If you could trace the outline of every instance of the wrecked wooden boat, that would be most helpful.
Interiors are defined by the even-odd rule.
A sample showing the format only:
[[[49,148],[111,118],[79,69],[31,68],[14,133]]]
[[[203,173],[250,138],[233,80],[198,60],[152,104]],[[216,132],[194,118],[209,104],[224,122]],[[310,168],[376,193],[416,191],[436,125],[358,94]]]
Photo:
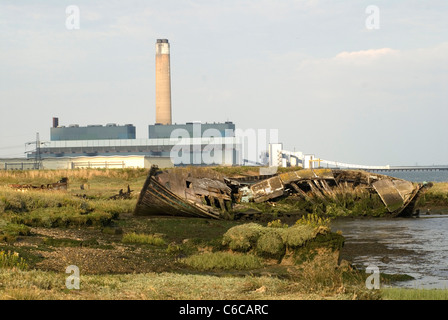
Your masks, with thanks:
[[[265,176],[228,177],[210,168],[198,167],[175,168],[166,170],[160,170],[154,165],[150,171],[140,194],[135,211],[136,215],[167,215],[224,219],[233,219],[238,208],[252,202],[256,203],[276,201],[286,197],[295,197],[304,201],[316,202],[317,200],[326,201],[336,200],[341,194],[348,193],[361,189],[378,195],[389,213],[393,216],[404,215],[406,211],[414,201],[423,185],[384,175],[376,174],[360,170],[322,169],[304,169]]]
[[[225,183],[224,176],[213,170],[208,168],[193,167],[191,168],[178,168],[161,171],[154,165],[150,171],[139,197],[135,212],[138,215],[168,215],[192,217],[198,217],[222,219],[230,219],[230,212],[232,207],[231,188]]]

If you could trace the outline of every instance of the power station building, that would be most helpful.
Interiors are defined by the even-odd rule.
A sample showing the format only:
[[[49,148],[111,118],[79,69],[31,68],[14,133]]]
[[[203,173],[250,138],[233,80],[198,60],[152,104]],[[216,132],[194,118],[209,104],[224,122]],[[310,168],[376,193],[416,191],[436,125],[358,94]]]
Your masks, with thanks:
[[[122,126],[112,123],[104,125],[88,125],[83,127],[76,124],[72,124],[67,127],[58,125],[59,118],[53,118],[53,126],[50,130],[50,137],[51,141],[87,140],[100,140],[123,139],[136,139],[136,127],[131,124],[126,124]]]
[[[131,124],[120,125],[114,124],[81,126],[77,125],[59,126],[59,118],[53,118],[53,125],[50,131],[50,141],[40,146],[38,150],[28,155],[29,158],[36,158],[36,154],[40,159],[84,158],[83,163],[95,163],[95,157],[101,157],[101,162],[107,164],[107,158],[112,163],[114,157],[144,157],[147,161],[140,162],[147,166],[152,162],[162,161],[167,166],[200,165],[235,165],[240,163],[239,144],[235,136],[235,126],[232,122],[212,123],[188,122],[184,124],[172,124],[171,88],[170,67],[170,47],[167,39],[158,39],[156,43],[156,95],[155,109],[156,113],[156,123],[148,126],[148,138],[136,138],[136,127]]]

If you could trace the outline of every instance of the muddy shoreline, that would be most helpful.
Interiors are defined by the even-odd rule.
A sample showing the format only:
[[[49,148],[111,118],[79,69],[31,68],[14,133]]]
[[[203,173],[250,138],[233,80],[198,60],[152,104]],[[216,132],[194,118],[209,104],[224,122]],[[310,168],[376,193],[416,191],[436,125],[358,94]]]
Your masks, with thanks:
[[[447,240],[444,234],[444,229],[448,219],[448,209],[439,208],[429,215],[424,214],[419,217],[403,218],[370,218],[366,217],[358,218],[348,217],[333,219],[331,228],[333,232],[340,231],[345,238],[345,242],[340,254],[340,258],[348,261],[357,268],[364,270],[367,266],[372,265],[379,267],[380,272],[391,274],[405,274],[413,277],[414,281],[408,281],[405,286],[424,286],[430,288],[443,288],[448,278],[448,270],[444,267],[446,259],[445,249]]]

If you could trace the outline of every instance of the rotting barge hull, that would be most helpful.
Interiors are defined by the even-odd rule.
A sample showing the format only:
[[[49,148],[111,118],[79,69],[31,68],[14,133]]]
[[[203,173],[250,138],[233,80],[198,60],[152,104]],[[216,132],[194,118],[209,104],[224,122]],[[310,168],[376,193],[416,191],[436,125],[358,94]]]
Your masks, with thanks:
[[[140,194],[135,211],[136,215],[162,216],[164,215],[221,219],[233,219],[236,207],[251,202],[257,203],[276,200],[283,197],[293,196],[303,200],[313,202],[319,199],[335,200],[340,194],[354,192],[360,188],[378,194],[387,210],[391,216],[409,215],[418,193],[422,188],[422,184],[417,184],[404,180],[359,170],[321,169],[305,169],[267,176],[228,177],[210,168],[196,167],[176,168],[165,170],[160,170],[154,165],[150,171]]]
[[[135,212],[138,215],[166,215],[192,217],[199,217],[221,219],[230,219],[230,213],[232,206],[231,189],[224,181],[224,177],[218,173],[210,169],[204,168],[178,168],[164,171],[160,171],[157,167],[153,166],[150,171],[139,197]]]

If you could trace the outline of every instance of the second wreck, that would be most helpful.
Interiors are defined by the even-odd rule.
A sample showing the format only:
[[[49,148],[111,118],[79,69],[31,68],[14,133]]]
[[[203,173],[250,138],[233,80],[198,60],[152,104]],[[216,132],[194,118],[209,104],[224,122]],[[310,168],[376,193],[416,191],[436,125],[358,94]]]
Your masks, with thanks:
[[[234,219],[239,210],[252,203],[273,202],[286,198],[291,197],[299,201],[315,202],[320,201],[334,201],[348,194],[352,194],[358,191],[367,192],[371,195],[378,195],[386,212],[392,216],[410,215],[417,196],[423,185],[384,175],[376,174],[360,170],[322,169],[304,169],[270,175],[254,175],[242,177],[227,176],[211,168],[197,167],[185,167],[160,170],[157,166],[153,166],[150,171],[140,194],[135,211],[135,215],[165,215],[212,218],[217,219]]]

